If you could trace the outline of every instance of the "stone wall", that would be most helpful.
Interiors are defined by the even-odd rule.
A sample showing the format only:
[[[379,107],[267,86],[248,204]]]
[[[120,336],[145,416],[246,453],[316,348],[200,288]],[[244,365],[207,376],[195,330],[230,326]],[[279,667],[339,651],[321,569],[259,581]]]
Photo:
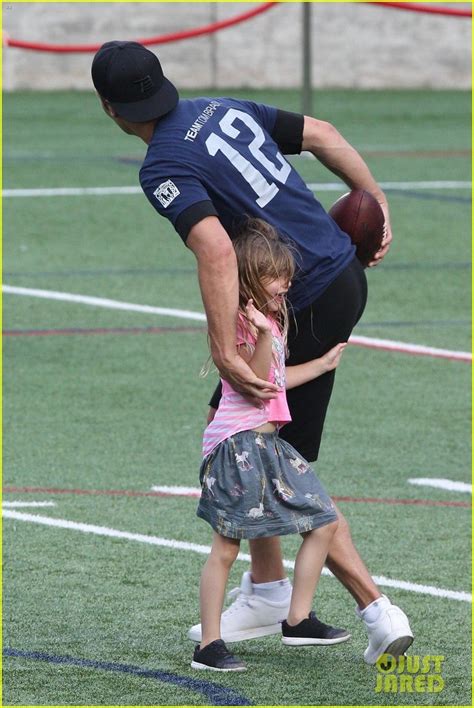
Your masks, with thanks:
[[[363,3],[315,3],[311,5],[313,86],[318,87],[350,87],[367,88],[400,87],[471,88],[471,19],[406,12]],[[212,35],[155,47],[166,73],[180,87],[295,87],[301,84],[302,46],[302,3],[284,3],[243,24]],[[111,39],[138,39],[188,29],[232,16],[254,7],[255,3],[202,2],[154,3],[14,3],[3,3],[3,27],[8,36],[16,39],[61,44],[98,44]],[[31,52],[4,46],[3,57],[3,85],[5,90],[26,89],[90,89],[90,65],[92,54],[59,54]],[[451,7],[470,7],[469,3],[445,3]]]

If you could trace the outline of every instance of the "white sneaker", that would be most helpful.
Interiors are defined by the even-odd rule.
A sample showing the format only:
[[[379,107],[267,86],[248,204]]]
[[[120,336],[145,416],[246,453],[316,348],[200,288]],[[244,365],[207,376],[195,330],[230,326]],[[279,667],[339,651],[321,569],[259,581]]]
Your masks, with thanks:
[[[380,613],[377,619],[373,622],[364,621],[368,634],[369,644],[364,653],[364,659],[367,663],[372,665],[376,663],[379,657],[385,654],[390,654],[396,658],[404,654],[413,641],[413,635],[406,614],[397,606],[393,605],[384,594],[380,599]],[[363,619],[361,611],[357,608],[356,613]]]
[[[234,642],[256,638],[269,635],[281,633],[281,622],[287,617],[291,599],[291,592],[286,602],[272,602],[254,594],[252,584],[250,572],[244,572],[242,578],[240,588],[235,588],[228,593],[228,597],[236,597],[235,601],[221,614],[221,637],[224,642]],[[201,642],[201,624],[196,624],[188,632],[188,638],[193,641]]]

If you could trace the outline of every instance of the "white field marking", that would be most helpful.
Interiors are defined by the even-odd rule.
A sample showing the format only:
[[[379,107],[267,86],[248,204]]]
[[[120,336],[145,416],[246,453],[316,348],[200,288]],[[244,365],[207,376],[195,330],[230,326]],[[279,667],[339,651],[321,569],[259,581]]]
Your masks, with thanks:
[[[141,187],[137,186],[113,186],[109,187],[92,187],[78,188],[74,187],[68,188],[46,188],[24,189],[5,189],[2,193],[2,197],[34,197],[79,196],[104,196],[125,194],[132,195],[143,193]]]
[[[90,306],[168,316],[186,319],[191,319],[206,322],[206,315],[199,312],[135,304],[102,298],[69,293],[20,287],[12,286],[6,284],[2,286],[3,293],[84,304]],[[352,335],[349,340],[350,344],[371,348],[397,352],[472,362],[472,354],[467,352],[433,348],[425,346],[383,339],[378,339]]]
[[[382,189],[397,189],[403,191],[407,191],[419,189],[436,189],[441,190],[448,189],[471,189],[472,181],[419,181],[417,182],[380,182],[379,184]],[[308,183],[307,186],[311,191],[345,191],[349,189],[348,186],[342,183]]]
[[[429,356],[437,358],[452,359],[469,362],[472,362],[472,354],[468,352],[450,350],[431,347],[384,339],[370,338],[362,336],[352,335],[349,339],[349,343],[364,347],[412,354],[417,355]]]
[[[20,197],[26,198],[31,197],[81,196],[98,196],[131,195],[143,194],[140,186],[110,186],[108,187],[78,187],[11,189],[3,189],[2,194],[3,198]],[[471,189],[472,183],[468,181],[419,181],[417,182],[380,182],[381,189],[396,189],[406,191],[417,189],[436,189],[441,190],[448,189]],[[339,182],[329,182],[324,183],[308,183],[307,187],[312,191],[322,192],[327,191],[344,191],[349,188],[344,184]]]
[[[410,478],[406,481],[412,485],[425,486],[444,489],[444,490],[461,492],[472,493],[472,484],[441,478]]]
[[[34,515],[15,511],[3,510],[3,517],[7,518],[59,528],[73,530],[95,535],[122,539],[179,550],[189,551],[205,555],[210,553],[211,548],[207,546],[149,535],[126,532],[106,527],[43,516]],[[374,581],[381,586],[393,587],[420,594],[466,602],[472,602],[472,594],[462,591],[456,591],[387,578],[383,576],[373,576]],[[236,559],[250,563],[250,555],[239,553]],[[294,569],[294,561],[284,560],[283,566],[290,569]],[[326,568],[322,570],[324,575],[333,575]]]
[[[201,488],[196,487],[174,486],[152,486],[150,491],[158,492],[174,496],[180,496],[201,497]]]
[[[14,508],[37,507],[55,507],[56,503],[52,501],[46,501],[36,502],[32,501],[28,502],[20,501],[2,501],[2,508]]]
[[[206,321],[206,316],[202,313],[184,310],[157,307],[124,302],[102,298],[52,291],[26,288],[3,285],[2,289],[4,293],[47,299],[77,303],[96,307],[145,313],[150,314],[155,314],[202,321]]]

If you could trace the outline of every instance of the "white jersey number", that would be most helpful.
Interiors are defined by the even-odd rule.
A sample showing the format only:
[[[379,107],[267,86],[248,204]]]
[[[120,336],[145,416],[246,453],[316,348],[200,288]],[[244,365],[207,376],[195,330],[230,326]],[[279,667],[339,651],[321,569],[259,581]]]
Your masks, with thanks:
[[[215,156],[218,151],[222,152],[248,183],[257,195],[257,203],[260,207],[264,207],[275,197],[279,190],[275,183],[267,181],[262,173],[225,140],[215,133],[211,133],[206,141],[207,150],[211,156]],[[252,132],[255,136],[248,147],[254,158],[281,184],[285,183],[291,171],[291,167],[278,150],[275,158],[281,164],[277,165],[270,161],[260,149],[266,139],[261,128],[251,116],[241,111],[234,109],[229,109],[219,123],[224,134],[232,138],[237,138],[240,132],[233,124],[236,118],[240,119]]]

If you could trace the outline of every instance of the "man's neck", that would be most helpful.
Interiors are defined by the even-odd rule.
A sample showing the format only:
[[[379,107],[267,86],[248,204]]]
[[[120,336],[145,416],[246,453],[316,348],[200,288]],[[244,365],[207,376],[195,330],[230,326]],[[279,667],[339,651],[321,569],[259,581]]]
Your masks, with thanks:
[[[155,130],[156,125],[158,121],[156,120],[143,123],[133,123],[133,131],[135,135],[141,139],[148,145],[150,144]]]

